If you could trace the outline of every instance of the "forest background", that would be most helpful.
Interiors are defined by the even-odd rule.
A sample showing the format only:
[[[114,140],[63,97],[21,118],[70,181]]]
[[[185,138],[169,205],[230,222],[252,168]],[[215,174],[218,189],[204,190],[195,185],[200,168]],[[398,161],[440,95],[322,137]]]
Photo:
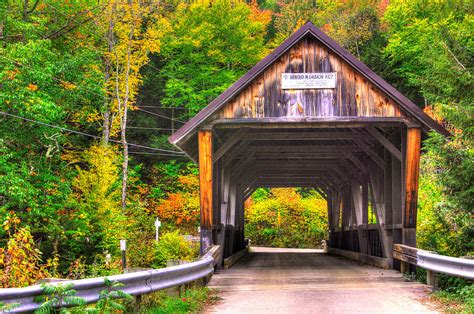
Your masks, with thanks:
[[[0,5],[0,220],[0,279],[3,287],[28,285],[43,277],[56,276],[75,278],[120,272],[119,239],[128,239],[129,265],[135,267],[161,266],[171,257],[191,259],[194,253],[179,234],[197,234],[199,215],[197,167],[167,142],[167,137],[203,108],[306,21],[310,20],[450,130],[453,135],[450,141],[432,133],[425,145],[422,159],[419,203],[418,246],[452,256],[473,254],[473,78],[473,2],[458,0],[322,0],[318,1],[290,0],[229,1],[129,0],[4,0]],[[247,236],[263,245],[309,247],[326,237],[326,206],[324,200],[312,191],[301,189],[259,189],[247,204]],[[157,216],[163,221],[161,248],[154,243],[154,221]],[[166,247],[182,249],[163,256]]]

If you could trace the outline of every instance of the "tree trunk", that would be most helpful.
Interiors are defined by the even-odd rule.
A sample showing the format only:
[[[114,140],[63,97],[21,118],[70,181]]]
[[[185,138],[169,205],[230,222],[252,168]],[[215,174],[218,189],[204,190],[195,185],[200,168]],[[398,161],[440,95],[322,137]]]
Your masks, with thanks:
[[[108,105],[106,102],[106,106],[107,106],[104,113],[103,114],[104,120],[103,122],[102,139],[103,144],[107,144],[109,142],[110,134],[110,111],[108,107]]]
[[[23,5],[23,20],[26,21],[27,21],[28,15],[29,0],[24,0]]]
[[[121,133],[121,141],[123,148],[123,165],[122,192],[122,207],[124,211],[126,209],[127,201],[126,203],[127,191],[128,169],[128,158],[129,160],[128,151],[128,145],[126,139],[126,135],[127,113],[127,105],[128,104],[124,103],[124,111],[122,120]]]
[[[133,35],[135,29],[133,23],[131,26],[128,42],[127,56],[125,76],[125,92],[123,104],[123,112],[121,130],[121,141],[123,148],[123,170],[122,193],[122,207],[124,211],[126,208],[127,186],[128,174],[128,144],[126,140],[127,115],[128,109],[128,103],[130,95],[130,85],[129,78],[130,80],[131,60],[131,55]]]
[[[111,116],[111,113],[109,100],[110,100],[108,96],[105,97],[104,108],[105,110],[103,114],[104,119],[103,123],[102,138],[103,143],[106,144],[109,142],[110,136],[110,130],[113,119]],[[114,47],[114,22],[112,18],[110,18],[107,33],[105,37],[107,42],[109,55],[113,51]],[[111,69],[110,59],[105,58],[105,81],[106,87],[109,82],[111,75],[112,67]],[[115,11],[115,7],[113,7],[111,11]]]

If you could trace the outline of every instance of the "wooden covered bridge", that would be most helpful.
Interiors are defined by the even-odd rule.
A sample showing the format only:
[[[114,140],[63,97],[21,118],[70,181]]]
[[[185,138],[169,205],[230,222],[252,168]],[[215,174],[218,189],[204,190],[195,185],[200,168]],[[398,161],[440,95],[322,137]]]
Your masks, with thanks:
[[[211,244],[222,244],[225,258],[244,247],[244,201],[259,187],[313,187],[327,200],[330,234],[329,247],[340,250],[356,252],[367,260],[373,259],[393,267],[392,247],[395,242],[416,247],[417,195],[421,143],[423,135],[431,129],[448,136],[447,131],[429,117],[418,107],[312,24],[308,22],[170,137],[170,141],[200,165],[201,250],[206,251]],[[375,213],[376,223],[369,224],[369,212]]]

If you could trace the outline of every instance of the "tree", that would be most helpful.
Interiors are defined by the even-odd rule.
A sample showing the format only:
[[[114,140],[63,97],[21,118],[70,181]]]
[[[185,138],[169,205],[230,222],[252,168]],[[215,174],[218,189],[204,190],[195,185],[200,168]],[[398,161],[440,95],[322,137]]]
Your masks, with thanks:
[[[428,241],[424,244],[430,248],[441,252],[446,251],[452,254],[465,254],[473,251],[472,237],[474,233],[474,224],[471,217],[474,204],[474,191],[473,187],[474,175],[473,124],[474,106],[472,102],[474,92],[472,76],[474,47],[471,34],[473,18],[471,4],[464,1],[437,1],[433,2],[419,0],[410,2],[400,1],[392,1],[386,11],[385,20],[388,25],[388,44],[385,50],[388,59],[399,75],[405,79],[408,85],[419,90],[423,97],[419,103],[433,118],[447,127],[453,135],[449,141],[436,134],[432,134],[427,146],[422,169],[432,180],[421,186],[421,195],[430,193],[434,186],[441,195],[436,203],[427,202],[421,210],[431,223],[424,222],[427,228],[421,231],[425,234],[438,234],[439,226],[448,231],[439,236],[445,237],[439,241]],[[438,243],[449,243],[450,248]]]
[[[181,116],[185,120],[194,115],[228,87],[266,54],[264,39],[266,27],[270,20],[268,13],[266,19],[262,19],[265,15],[254,7],[242,2],[236,2],[225,0],[219,0],[206,3],[180,4],[170,19],[172,30],[163,38],[161,75],[166,83],[161,104],[172,107],[186,107],[188,111],[187,116]]]
[[[113,96],[112,112],[116,113],[118,121],[110,120],[111,125],[110,130],[106,120],[106,129],[112,131],[119,129],[123,149],[122,184],[122,208],[126,209],[127,197],[128,163],[129,163],[128,146],[126,135],[127,127],[128,111],[135,101],[138,89],[142,81],[139,69],[149,61],[147,54],[160,51],[160,39],[165,29],[163,28],[166,24],[164,19],[159,18],[158,5],[147,3],[137,0],[127,2],[111,0],[106,11],[105,25],[108,48],[104,55],[108,67],[111,73],[107,73],[107,88]],[[108,130],[105,139],[109,137]]]

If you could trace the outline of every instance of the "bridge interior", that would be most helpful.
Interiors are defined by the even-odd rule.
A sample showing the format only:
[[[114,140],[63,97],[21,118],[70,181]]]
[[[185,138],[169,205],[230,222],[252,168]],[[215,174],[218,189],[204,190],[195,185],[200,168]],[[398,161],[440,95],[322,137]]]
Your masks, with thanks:
[[[211,137],[213,150],[207,153],[212,154],[213,168],[212,189],[213,206],[212,223],[208,242],[224,245],[224,258],[244,248],[244,202],[259,187],[313,187],[327,200],[330,234],[329,247],[337,249],[348,250],[384,259],[381,263],[391,266],[392,243],[414,243],[414,229],[416,225],[416,209],[410,209],[411,200],[403,197],[407,188],[411,189],[410,197],[415,196],[411,181],[417,180],[417,168],[408,173],[409,181],[406,180],[407,155],[413,163],[418,163],[421,134],[420,128],[408,128],[404,122],[398,119],[363,119],[349,121],[333,121],[270,123],[243,121],[217,121],[212,131],[200,131],[201,138]],[[370,209],[376,214],[376,224],[369,224],[368,219]],[[404,222],[402,209],[407,203],[409,210]]]

